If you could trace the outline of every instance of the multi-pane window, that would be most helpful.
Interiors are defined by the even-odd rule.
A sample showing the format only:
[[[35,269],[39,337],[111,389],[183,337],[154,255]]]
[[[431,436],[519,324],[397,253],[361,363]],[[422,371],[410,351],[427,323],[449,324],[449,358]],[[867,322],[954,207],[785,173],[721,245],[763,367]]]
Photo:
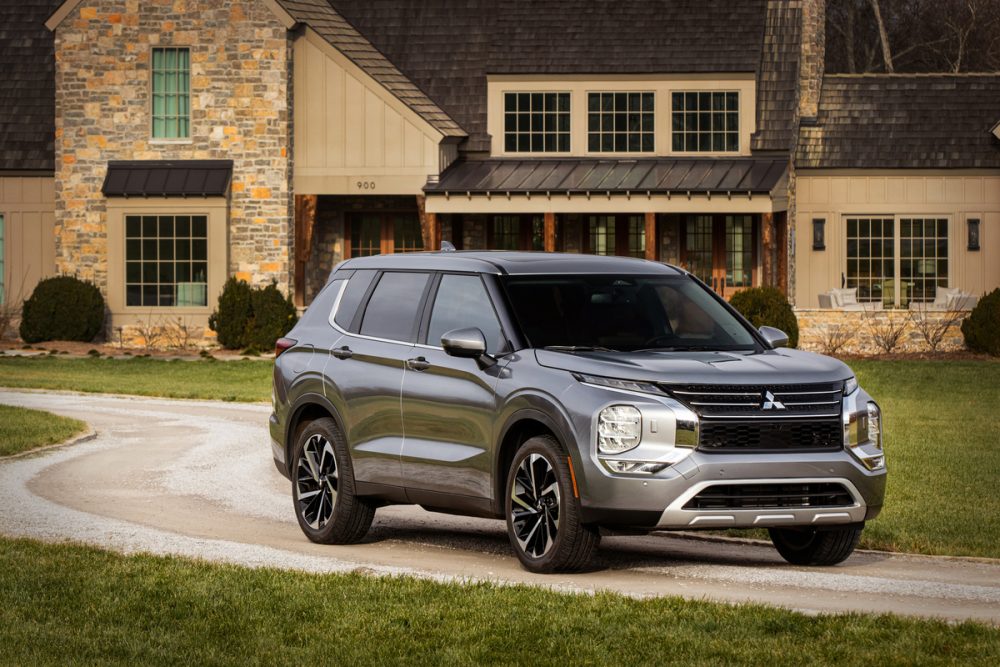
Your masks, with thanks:
[[[157,139],[185,139],[190,137],[190,52],[189,48],[157,47],[152,50],[152,138]]]
[[[725,216],[726,247],[726,287],[752,287],[752,264],[753,260],[752,247],[752,217],[748,215]]]
[[[589,220],[590,252],[597,255],[616,255],[616,218],[612,215],[601,215],[599,216],[590,216]]]
[[[685,231],[686,267],[689,271],[705,283],[711,283],[713,270],[713,217],[709,215],[697,215],[687,218]]]
[[[847,260],[846,287],[857,288],[857,298],[859,302],[880,303],[890,306],[895,304],[895,286],[894,272],[895,258],[894,241],[895,219],[890,217],[847,218]]]
[[[190,307],[207,305],[207,244],[207,215],[127,215],[125,219],[126,305],[147,307],[164,306]]]
[[[423,237],[418,217],[414,214],[398,213],[400,214],[361,214],[351,216],[348,228],[349,236],[347,240],[350,257],[361,257],[389,253],[416,252],[424,249]]]
[[[672,97],[672,147],[675,152],[734,152],[739,150],[739,96],[737,92],[720,91],[708,92],[673,92]]]
[[[517,92],[504,94],[504,145],[507,152],[539,153],[570,152],[570,93],[544,92]]]
[[[593,92],[588,95],[588,151],[593,152],[652,152],[654,148],[654,94],[650,92]]]
[[[908,296],[907,301],[925,302],[934,301],[937,287],[948,287],[948,220],[938,218],[919,219],[913,218],[900,218],[900,278],[903,289],[902,296]]]
[[[510,215],[493,215],[490,222],[489,249],[506,250],[539,251],[544,250],[544,221],[543,216],[537,215],[532,216]]]
[[[5,238],[4,221],[4,216],[0,213],[0,305],[5,304],[5,260],[4,262],[5,252],[4,242]]]
[[[628,216],[627,224],[628,244],[628,255],[634,257],[641,258],[645,257],[646,242],[645,231],[645,221],[644,216],[636,215]]]

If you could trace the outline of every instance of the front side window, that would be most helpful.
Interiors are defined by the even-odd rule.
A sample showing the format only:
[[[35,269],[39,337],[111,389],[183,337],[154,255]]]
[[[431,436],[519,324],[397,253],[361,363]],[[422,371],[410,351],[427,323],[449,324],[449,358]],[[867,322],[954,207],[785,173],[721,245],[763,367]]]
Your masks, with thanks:
[[[369,300],[365,310],[360,329],[362,335],[396,341],[411,342],[414,338],[416,321],[423,293],[430,274],[405,272],[387,272],[382,275]]]
[[[190,52],[188,48],[160,47],[152,49],[152,138],[157,139],[190,139]]]
[[[500,325],[484,285],[478,276],[446,274],[442,276],[432,310],[427,339],[427,345],[440,346],[442,336],[450,331],[467,328],[477,328],[482,331],[487,342],[487,352],[494,354],[504,347],[504,339]]]
[[[730,91],[691,92],[673,92],[672,97],[672,147],[675,152],[735,152],[739,150],[739,93]]]
[[[570,93],[546,92],[509,92],[504,94],[504,146],[506,152],[541,153],[570,152]]]
[[[924,302],[934,301],[937,287],[945,288],[948,284],[948,223],[947,219],[923,218],[900,218],[900,273],[901,285],[909,301]]]
[[[126,215],[125,219],[126,305],[144,307],[207,307],[208,263],[208,220],[206,215]]]
[[[596,92],[588,94],[588,151],[593,152],[652,152],[654,148],[654,92]]]

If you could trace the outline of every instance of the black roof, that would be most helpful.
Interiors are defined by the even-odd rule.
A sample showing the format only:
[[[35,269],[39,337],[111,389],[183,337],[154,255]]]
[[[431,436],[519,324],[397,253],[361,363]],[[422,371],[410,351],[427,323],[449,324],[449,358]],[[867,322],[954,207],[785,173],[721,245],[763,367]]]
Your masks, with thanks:
[[[1000,141],[990,131],[1000,119],[1000,74],[966,74],[880,75],[829,75],[824,79],[816,126],[802,126],[796,161],[799,168],[1000,168]]]
[[[0,171],[37,171],[54,172],[55,91],[54,80],[54,36],[43,24],[61,3],[59,0],[9,0],[0,3],[0,135]]]
[[[798,100],[799,66],[802,19],[801,3],[769,1],[767,5],[766,24],[764,32],[760,66],[757,75],[757,132],[752,136],[751,147],[752,151],[782,151],[787,154],[793,146],[796,111]]]
[[[644,274],[656,273],[681,276],[685,272],[673,266],[641,259],[625,257],[560,253],[494,251],[444,251],[439,252],[405,253],[373,256],[349,259],[338,266],[336,270],[357,270],[361,269],[459,271],[512,275],[555,274],[607,274],[611,273]]]
[[[694,192],[729,193],[738,192],[769,193],[781,179],[787,167],[787,159],[765,158],[676,158],[611,160],[589,159],[531,159],[523,160],[501,159],[460,161],[446,170],[437,183],[430,183],[424,188],[425,192],[479,193],[545,193],[550,192],[571,193],[604,192],[617,193],[673,193]]]
[[[233,162],[229,160],[149,160],[145,161],[111,161],[108,165],[108,171],[102,187],[103,194],[108,197],[177,196],[226,196],[233,169]]]

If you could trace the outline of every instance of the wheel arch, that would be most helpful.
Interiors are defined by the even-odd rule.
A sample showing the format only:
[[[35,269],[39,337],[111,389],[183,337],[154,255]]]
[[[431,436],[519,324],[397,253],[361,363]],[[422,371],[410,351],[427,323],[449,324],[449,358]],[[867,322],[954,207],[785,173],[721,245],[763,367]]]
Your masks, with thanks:
[[[548,435],[554,438],[561,449],[568,456],[572,455],[569,443],[573,442],[568,426],[560,423],[549,414],[537,408],[521,408],[509,416],[500,432],[495,450],[494,471],[494,511],[497,517],[504,517],[504,496],[508,472],[517,451],[526,440],[539,435]]]
[[[285,447],[286,461],[291,461],[293,445],[300,430],[305,424],[320,418],[332,418],[341,432],[347,436],[343,421],[338,411],[325,396],[314,393],[309,393],[299,396],[289,413],[290,417],[286,426],[285,439]]]

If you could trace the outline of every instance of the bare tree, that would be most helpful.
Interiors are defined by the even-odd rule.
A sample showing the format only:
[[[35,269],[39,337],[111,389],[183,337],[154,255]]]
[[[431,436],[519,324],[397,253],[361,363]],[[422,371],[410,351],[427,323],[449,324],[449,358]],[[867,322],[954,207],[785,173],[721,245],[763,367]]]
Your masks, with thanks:
[[[874,16],[880,38],[883,60],[885,68],[888,73],[894,73],[893,59],[890,45],[888,32],[881,12],[879,0],[869,0]]]
[[[828,326],[821,331],[820,336],[820,347],[823,354],[830,356],[836,356],[846,348],[855,339],[855,327],[847,324],[838,323]]]
[[[960,323],[966,313],[959,311],[930,311],[925,303],[917,304],[915,309],[910,311],[910,318],[915,328],[929,347],[931,352],[937,352],[940,346],[951,329]]]
[[[867,327],[873,341],[882,352],[889,354],[896,350],[902,341],[909,319],[908,317],[893,317],[892,311],[880,311],[866,307],[863,312]]]

